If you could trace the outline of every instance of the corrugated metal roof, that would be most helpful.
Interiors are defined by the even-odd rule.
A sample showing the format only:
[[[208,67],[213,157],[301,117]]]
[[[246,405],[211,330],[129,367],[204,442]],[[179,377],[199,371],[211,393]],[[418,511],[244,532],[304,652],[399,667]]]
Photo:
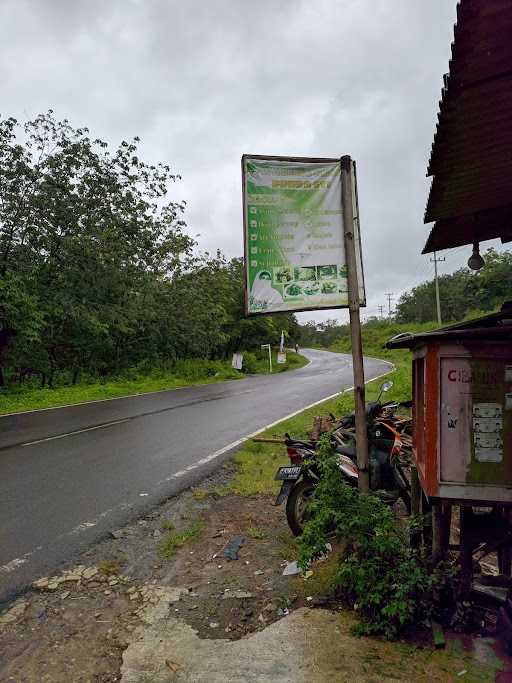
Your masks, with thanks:
[[[505,242],[512,239],[512,0],[461,0],[457,7],[457,20],[448,75],[444,76],[444,86],[439,107],[438,121],[427,172],[433,178],[425,216],[425,222],[437,221],[432,230],[423,253],[434,251],[502,236]]]
[[[402,333],[392,338],[385,344],[385,348],[412,348],[430,341],[442,341],[455,340],[459,341],[479,339],[508,339],[512,333],[512,300],[503,304],[499,312],[487,315],[479,318],[450,325],[428,332],[412,333]]]

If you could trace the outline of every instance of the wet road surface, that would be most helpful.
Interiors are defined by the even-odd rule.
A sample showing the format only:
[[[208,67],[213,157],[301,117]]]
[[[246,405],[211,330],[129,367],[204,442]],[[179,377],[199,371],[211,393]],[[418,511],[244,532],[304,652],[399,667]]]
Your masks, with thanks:
[[[217,468],[240,444],[244,437],[353,385],[351,356],[316,350],[301,350],[311,362],[299,370],[137,396],[0,417],[0,604],[42,574],[46,575],[112,530],[141,514],[157,503],[200,480]],[[389,364],[375,359],[365,359],[366,379],[389,372]]]

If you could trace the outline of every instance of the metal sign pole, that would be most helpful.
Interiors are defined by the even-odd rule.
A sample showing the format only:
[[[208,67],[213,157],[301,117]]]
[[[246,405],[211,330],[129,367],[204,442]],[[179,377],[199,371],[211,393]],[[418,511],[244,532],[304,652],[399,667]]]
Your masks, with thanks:
[[[352,168],[353,163],[350,156],[343,156],[340,160],[341,168],[342,200],[345,252],[347,268],[348,299],[349,309],[354,381],[355,413],[357,456],[357,463],[359,471],[358,487],[361,492],[369,493],[368,445],[365,400],[365,389],[360,317],[359,312],[360,308],[356,253],[355,245],[353,189]]]
[[[262,344],[261,346],[262,350],[264,348],[268,348],[269,356],[269,372],[272,373],[272,363],[271,348],[271,344]]]

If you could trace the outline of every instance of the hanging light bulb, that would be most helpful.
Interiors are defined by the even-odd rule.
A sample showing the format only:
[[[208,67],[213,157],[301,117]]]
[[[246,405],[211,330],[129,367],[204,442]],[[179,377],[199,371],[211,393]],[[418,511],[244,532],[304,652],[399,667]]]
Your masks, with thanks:
[[[485,264],[484,260],[479,252],[479,242],[474,242],[473,246],[473,250],[472,254],[467,263],[468,263],[469,268],[476,271],[480,270]]]

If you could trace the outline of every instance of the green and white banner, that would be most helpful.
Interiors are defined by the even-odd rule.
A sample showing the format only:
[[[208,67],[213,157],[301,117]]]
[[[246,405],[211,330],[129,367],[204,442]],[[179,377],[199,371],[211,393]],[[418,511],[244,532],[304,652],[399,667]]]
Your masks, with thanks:
[[[244,203],[246,290],[247,314],[257,314],[327,308],[348,307],[347,269],[345,257],[342,206],[341,169],[339,160],[298,160],[280,157],[253,157],[245,155],[242,159]],[[358,224],[357,219],[354,224],[360,303],[364,306],[365,298]],[[356,213],[357,199],[354,189],[354,209]]]

